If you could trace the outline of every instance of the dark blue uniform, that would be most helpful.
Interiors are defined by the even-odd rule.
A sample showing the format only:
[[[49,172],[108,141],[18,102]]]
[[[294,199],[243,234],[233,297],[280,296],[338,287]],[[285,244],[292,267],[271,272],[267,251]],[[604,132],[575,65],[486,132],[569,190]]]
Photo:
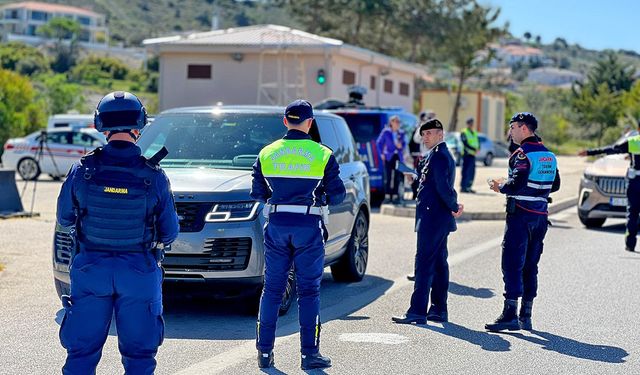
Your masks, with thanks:
[[[560,186],[560,177],[554,155],[542,144],[535,135],[524,140],[521,145],[512,155],[509,160],[509,179],[499,190],[508,196],[506,226],[502,247],[502,269],[505,286],[505,299],[516,300],[522,296],[524,301],[531,301],[537,296],[537,283],[538,265],[543,249],[543,242],[548,226],[548,198],[550,193],[558,190]]]
[[[179,229],[178,220],[168,180],[161,169],[148,164],[135,144],[122,141],[111,141],[101,150],[87,156],[72,167],[62,187],[57,203],[57,220],[61,226],[75,226],[75,240],[78,248],[70,264],[71,296],[65,299],[65,314],[60,330],[60,339],[68,354],[63,370],[63,374],[93,374],[99,361],[114,312],[117,326],[119,348],[126,374],[152,374],[156,366],[155,355],[163,339],[164,325],[162,314],[162,272],[157,257],[151,251],[154,243],[170,244],[177,237]]]
[[[627,176],[628,183],[627,190],[627,215],[625,239],[625,248],[629,251],[635,251],[637,239],[636,241],[638,229],[638,221],[640,214],[640,136],[634,136],[620,143],[606,147],[588,150],[586,155],[609,154],[618,154],[629,153],[630,164]]]
[[[406,315],[409,318],[415,317],[424,318],[427,314],[429,296],[431,292],[431,305],[441,311],[447,311],[447,295],[449,283],[449,272],[447,260],[448,255],[447,242],[449,233],[456,230],[456,223],[452,213],[458,211],[457,193],[454,189],[455,169],[455,161],[446,147],[446,143],[442,142],[433,149],[420,165],[420,184],[418,189],[416,210],[417,252],[415,262],[415,284],[410,307]]]
[[[339,176],[339,166],[333,155],[330,155],[320,178],[310,178],[305,175],[305,169],[301,168],[299,174],[293,173],[284,178],[266,174],[260,158],[254,163],[251,196],[255,200],[268,203],[272,209],[264,229],[265,277],[263,293],[261,298],[257,334],[257,349],[263,352],[270,352],[274,346],[276,326],[278,312],[285,290],[289,271],[293,262],[297,283],[301,344],[302,355],[314,355],[319,353],[320,324],[319,311],[319,293],[324,265],[324,242],[327,238],[327,232],[320,215],[315,213],[321,206],[339,204],[346,196],[345,186]],[[312,142],[310,136],[299,130],[289,130],[282,140],[287,147],[275,148],[272,153],[260,154],[268,163],[278,161],[277,166],[283,164],[286,169],[294,164],[281,163],[280,157],[286,159],[289,151],[306,153],[306,148],[323,148],[330,152],[325,146],[300,142],[300,146],[293,146],[299,141]],[[304,208],[306,212],[296,213],[286,211],[291,207]]]

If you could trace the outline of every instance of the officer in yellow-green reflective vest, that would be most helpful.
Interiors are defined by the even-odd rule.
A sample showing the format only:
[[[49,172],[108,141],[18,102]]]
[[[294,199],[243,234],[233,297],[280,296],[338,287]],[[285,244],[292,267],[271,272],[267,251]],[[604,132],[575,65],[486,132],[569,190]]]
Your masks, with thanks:
[[[585,150],[578,154],[582,156],[604,154],[629,154],[630,164],[627,174],[628,185],[627,190],[627,217],[625,241],[625,249],[632,252],[636,249],[636,238],[638,230],[638,221],[640,214],[640,133],[640,121],[638,121],[638,131],[630,134],[627,138],[616,144],[600,148]]]
[[[313,124],[313,112],[311,104],[304,100],[296,100],[287,106],[283,121],[288,131],[284,137],[262,149],[253,168],[251,198],[265,203],[264,213],[268,217],[264,229],[265,277],[257,326],[257,336],[258,364],[261,369],[274,366],[273,352],[277,319],[280,306],[287,283],[288,276],[293,263],[297,285],[301,344],[301,366],[303,370],[331,367],[331,360],[319,353],[320,332],[319,303],[319,293],[324,265],[324,243],[328,237],[325,222],[328,215],[327,206],[342,203],[346,194],[344,185],[339,176],[339,166],[330,149],[312,140],[308,134]]]
[[[461,192],[472,193],[476,193],[472,188],[473,182],[475,175],[476,159],[476,155],[480,149],[480,145],[477,132],[473,129],[474,123],[474,119],[470,116],[466,121],[467,126],[461,133],[461,141],[463,145],[461,179]]]

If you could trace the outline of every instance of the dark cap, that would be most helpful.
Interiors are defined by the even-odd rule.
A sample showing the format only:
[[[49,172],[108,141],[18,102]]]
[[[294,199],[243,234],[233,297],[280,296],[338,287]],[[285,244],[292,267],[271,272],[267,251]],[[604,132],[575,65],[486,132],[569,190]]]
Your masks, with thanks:
[[[535,131],[537,129],[538,123],[537,119],[536,118],[532,113],[526,112],[520,112],[515,114],[514,114],[509,122],[509,124],[516,122],[522,123],[526,125],[531,131]]]
[[[284,115],[288,122],[292,124],[299,124],[308,119],[313,118],[313,112],[312,105],[308,101],[299,99],[292,102],[287,106],[285,110]]]
[[[472,117],[468,117],[466,120],[466,122],[467,124],[472,123],[474,123],[474,118]]]
[[[437,119],[435,118],[427,121],[421,124],[420,129],[420,133],[421,135],[423,131],[431,129],[438,129],[443,130],[443,126],[441,122]]]

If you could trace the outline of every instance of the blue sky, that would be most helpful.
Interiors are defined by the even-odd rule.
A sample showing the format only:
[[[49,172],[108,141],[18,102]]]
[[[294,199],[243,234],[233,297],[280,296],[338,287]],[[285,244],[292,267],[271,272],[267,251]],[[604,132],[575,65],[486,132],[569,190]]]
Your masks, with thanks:
[[[509,21],[509,29],[513,35],[520,37],[526,32],[530,32],[533,36],[540,35],[544,44],[550,43],[557,37],[561,37],[571,44],[577,43],[586,48],[600,50],[608,48],[632,50],[640,53],[640,0],[528,0],[478,0],[480,4],[501,8],[499,26]]]

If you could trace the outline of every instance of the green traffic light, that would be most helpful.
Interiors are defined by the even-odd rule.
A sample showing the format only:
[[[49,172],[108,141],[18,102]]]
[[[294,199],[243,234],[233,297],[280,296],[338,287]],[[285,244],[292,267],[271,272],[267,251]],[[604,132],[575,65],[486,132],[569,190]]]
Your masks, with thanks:
[[[326,79],[324,76],[319,76],[321,77],[317,77],[317,82],[322,85],[323,84],[325,83]]]
[[[316,80],[318,84],[323,85],[326,81],[325,73],[324,69],[319,69],[317,73],[317,75]]]

